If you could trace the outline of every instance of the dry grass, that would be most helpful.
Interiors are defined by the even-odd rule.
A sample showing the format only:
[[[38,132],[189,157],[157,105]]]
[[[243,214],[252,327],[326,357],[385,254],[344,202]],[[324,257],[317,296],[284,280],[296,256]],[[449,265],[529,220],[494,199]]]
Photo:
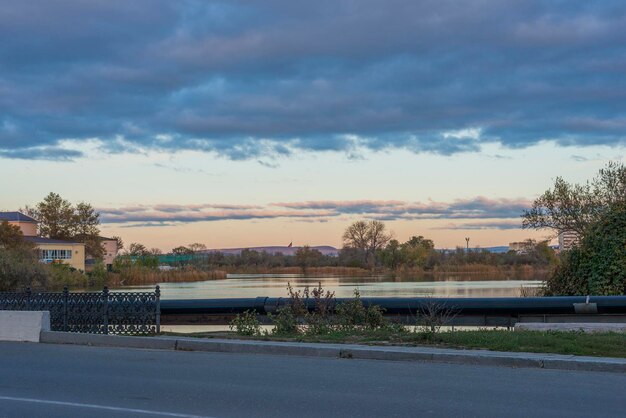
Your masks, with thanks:
[[[122,286],[147,285],[168,282],[178,283],[224,279],[226,278],[226,271],[220,270],[209,271],[207,272],[194,269],[189,269],[165,271],[156,271],[145,269],[131,269],[120,273],[109,273],[107,282],[109,286]]]
[[[274,268],[258,267],[234,268],[206,271],[196,269],[191,267],[188,267],[180,270],[159,271],[143,268],[134,268],[126,270],[121,273],[108,273],[107,280],[107,285],[115,287],[123,286],[149,285],[167,282],[176,283],[226,279],[228,273],[251,274],[301,274],[302,270],[298,267],[284,267]],[[347,267],[312,267],[307,269],[307,276],[321,276],[325,275],[342,276],[360,276],[371,275],[370,271],[364,269]]]

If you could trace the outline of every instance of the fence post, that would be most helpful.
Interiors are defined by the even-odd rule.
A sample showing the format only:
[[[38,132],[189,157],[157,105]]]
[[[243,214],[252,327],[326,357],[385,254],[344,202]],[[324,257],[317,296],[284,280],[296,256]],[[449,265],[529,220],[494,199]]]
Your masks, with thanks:
[[[69,293],[68,288],[66,285],[63,290],[63,331],[66,332],[68,331],[68,307]]]
[[[104,334],[108,334],[108,322],[109,324],[108,317],[108,308],[109,290],[107,286],[104,286],[103,292],[104,306],[104,314],[103,318],[104,326]]]
[[[27,287],[25,291],[26,299],[26,305],[25,303],[26,310],[30,310],[31,304],[31,297],[32,291],[30,287]]]
[[[156,330],[157,333],[160,333],[160,287],[161,286],[157,285],[155,291],[156,300],[155,302],[156,310],[155,314]]]

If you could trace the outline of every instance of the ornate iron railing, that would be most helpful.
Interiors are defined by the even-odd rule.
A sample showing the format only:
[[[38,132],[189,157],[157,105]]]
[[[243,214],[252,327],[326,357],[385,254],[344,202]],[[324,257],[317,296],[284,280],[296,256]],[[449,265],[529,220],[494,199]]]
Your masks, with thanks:
[[[66,287],[62,292],[32,292],[29,288],[24,292],[0,293],[0,310],[8,310],[49,311],[52,331],[61,331],[103,334],[140,335],[160,333],[160,287],[156,286],[155,292],[110,292],[106,286],[101,292],[70,293]]]

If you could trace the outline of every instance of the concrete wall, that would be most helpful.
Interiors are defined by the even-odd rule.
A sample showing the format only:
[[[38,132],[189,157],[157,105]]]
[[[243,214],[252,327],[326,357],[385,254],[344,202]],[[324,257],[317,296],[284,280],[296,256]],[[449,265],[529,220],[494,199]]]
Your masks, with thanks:
[[[48,311],[10,311],[0,310],[0,341],[40,342],[40,335],[42,331],[50,331],[50,316]]]

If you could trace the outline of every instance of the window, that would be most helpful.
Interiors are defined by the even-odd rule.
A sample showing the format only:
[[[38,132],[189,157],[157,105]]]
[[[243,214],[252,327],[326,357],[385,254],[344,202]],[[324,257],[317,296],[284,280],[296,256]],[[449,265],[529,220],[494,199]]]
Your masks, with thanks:
[[[40,259],[45,261],[62,260],[68,260],[72,258],[72,250],[40,250]]]

